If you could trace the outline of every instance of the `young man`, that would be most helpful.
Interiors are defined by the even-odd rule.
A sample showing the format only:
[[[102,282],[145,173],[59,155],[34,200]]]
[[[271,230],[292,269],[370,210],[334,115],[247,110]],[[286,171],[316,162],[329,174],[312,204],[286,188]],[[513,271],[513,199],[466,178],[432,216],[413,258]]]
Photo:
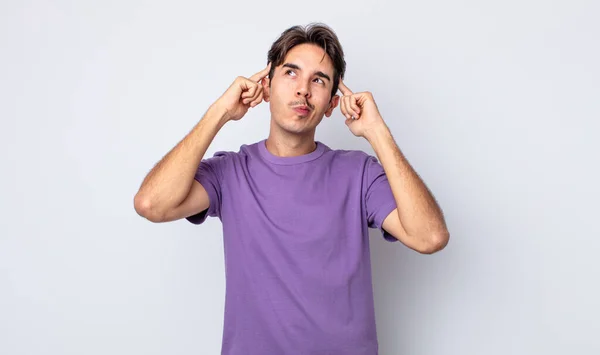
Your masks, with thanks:
[[[400,241],[420,253],[433,253],[445,247],[449,236],[441,211],[433,197],[398,148],[370,93],[352,93],[343,83],[345,64],[342,48],[335,33],[324,25],[314,24],[303,28],[298,26],[285,30],[269,51],[267,67],[249,78],[239,77],[209,109],[193,130],[158,163],[147,176],[135,198],[135,210],[153,223],[185,219],[200,225],[209,215],[222,220],[226,269],[226,294],[222,354],[321,354],[372,355],[378,352],[371,278],[368,228],[379,228],[387,241]],[[241,119],[248,110],[264,101],[270,104],[271,121],[268,139],[242,147],[238,152],[219,152],[206,160],[203,155],[217,133],[227,122]],[[316,128],[325,115],[329,117],[339,104],[351,134],[368,140],[380,160],[359,151],[334,150],[314,140]],[[343,96],[336,95],[338,87]]]

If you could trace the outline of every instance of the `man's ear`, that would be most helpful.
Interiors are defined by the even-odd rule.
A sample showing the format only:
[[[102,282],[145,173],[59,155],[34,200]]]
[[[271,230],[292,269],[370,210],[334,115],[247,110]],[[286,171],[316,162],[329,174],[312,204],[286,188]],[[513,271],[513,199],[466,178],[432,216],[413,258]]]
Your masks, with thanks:
[[[340,97],[338,95],[334,95],[331,99],[330,102],[330,106],[325,113],[326,118],[331,116],[333,111],[337,106],[339,102]]]
[[[270,78],[268,77],[266,77],[262,79],[263,95],[263,99],[265,102],[269,102],[270,98]]]

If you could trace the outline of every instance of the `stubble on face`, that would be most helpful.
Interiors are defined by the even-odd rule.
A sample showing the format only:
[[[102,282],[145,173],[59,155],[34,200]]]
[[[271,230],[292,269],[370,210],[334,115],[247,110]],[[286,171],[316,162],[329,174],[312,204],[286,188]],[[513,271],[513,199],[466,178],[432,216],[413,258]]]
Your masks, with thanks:
[[[303,44],[292,48],[286,57],[282,65],[276,68],[273,77],[270,82],[270,93],[272,122],[285,132],[295,134],[310,133],[314,134],[316,127],[321,121],[324,115],[330,107],[333,71],[333,64],[322,48],[311,44]]]

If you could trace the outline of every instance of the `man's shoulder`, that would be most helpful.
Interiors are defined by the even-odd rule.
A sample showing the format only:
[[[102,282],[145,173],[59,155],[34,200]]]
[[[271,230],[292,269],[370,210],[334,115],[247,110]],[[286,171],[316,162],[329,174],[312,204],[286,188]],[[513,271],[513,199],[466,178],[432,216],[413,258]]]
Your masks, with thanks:
[[[365,152],[361,150],[343,149],[332,149],[328,152],[336,157],[351,159],[364,159],[368,157],[368,153]]]
[[[377,158],[361,150],[353,149],[329,149],[326,153],[328,155],[332,162],[340,162],[349,163],[364,164],[370,160],[376,159]]]
[[[235,150],[218,150],[214,152],[212,158],[231,159],[240,158],[242,157],[254,155],[258,153],[258,142],[255,143],[243,144],[239,147],[237,151]]]

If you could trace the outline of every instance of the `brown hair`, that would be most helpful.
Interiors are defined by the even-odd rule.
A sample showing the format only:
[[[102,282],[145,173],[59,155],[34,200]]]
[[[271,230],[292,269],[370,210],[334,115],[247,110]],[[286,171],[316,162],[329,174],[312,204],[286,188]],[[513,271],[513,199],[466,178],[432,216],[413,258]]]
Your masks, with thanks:
[[[306,26],[294,26],[286,29],[272,45],[268,53],[268,62],[272,62],[269,74],[269,78],[273,77],[275,67],[281,65],[287,54],[294,46],[307,43],[314,44],[324,49],[325,53],[331,58],[334,68],[333,86],[332,90],[331,97],[335,95],[338,89],[339,81],[344,78],[346,67],[343,50],[338,38],[334,31],[326,25],[321,23],[312,23]]]

